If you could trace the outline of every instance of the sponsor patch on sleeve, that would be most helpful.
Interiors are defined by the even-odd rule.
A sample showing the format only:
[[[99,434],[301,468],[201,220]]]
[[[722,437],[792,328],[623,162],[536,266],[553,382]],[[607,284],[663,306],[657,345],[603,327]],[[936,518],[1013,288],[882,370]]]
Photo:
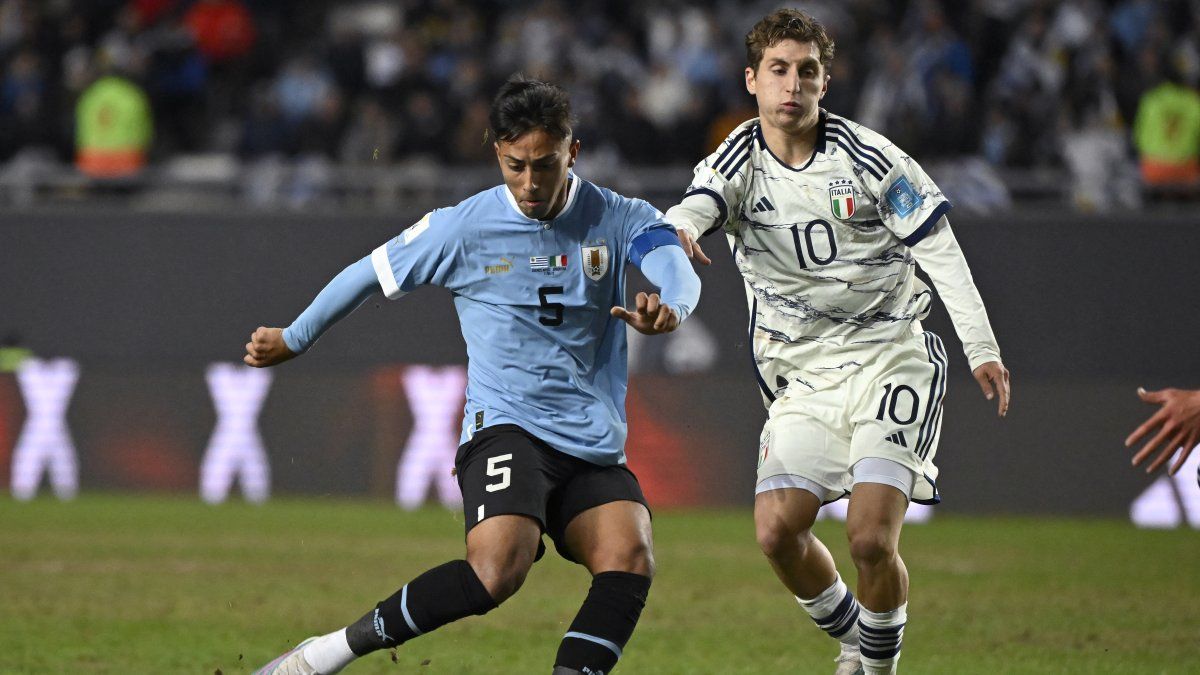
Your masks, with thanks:
[[[422,234],[428,228],[431,214],[427,213],[422,219],[412,226],[404,230],[401,235],[405,245],[409,244],[416,238]]]
[[[899,217],[906,217],[915,211],[921,204],[923,200],[916,192],[905,176],[900,176],[887,190],[887,200]]]

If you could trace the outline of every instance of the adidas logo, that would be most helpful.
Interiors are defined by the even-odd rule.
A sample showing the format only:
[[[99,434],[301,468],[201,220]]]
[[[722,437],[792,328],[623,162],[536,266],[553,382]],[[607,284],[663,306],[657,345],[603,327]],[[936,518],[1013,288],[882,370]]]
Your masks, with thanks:
[[[756,203],[752,210],[753,213],[758,213],[775,210],[775,208],[767,198],[763,195]]]
[[[907,444],[906,439],[902,431],[898,431],[884,439],[889,442],[907,448]]]

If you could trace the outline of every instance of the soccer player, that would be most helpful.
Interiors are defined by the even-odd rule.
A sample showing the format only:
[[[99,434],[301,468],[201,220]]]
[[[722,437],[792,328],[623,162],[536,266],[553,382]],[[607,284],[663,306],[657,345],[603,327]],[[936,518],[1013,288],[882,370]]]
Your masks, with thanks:
[[[305,352],[326,328],[380,290],[395,299],[426,283],[452,290],[469,358],[463,438],[455,462],[465,508],[467,556],[423,572],[347,627],[304,642],[261,669],[259,673],[336,673],[360,655],[399,645],[460,618],[487,613],[513,595],[544,550],[542,534],[548,534],[562,557],[585,566],[592,575],[591,590],[558,648],[554,675],[611,672],[631,635],[646,600],[654,571],[650,515],[638,481],[625,465],[626,324],[647,335],[673,331],[698,302],[700,284],[673,231],[656,209],[582,180],[571,172],[581,144],[573,138],[568,97],[561,87],[517,76],[503,86],[492,104],[490,123],[504,183],[448,208],[435,210],[336,276],[288,329],[259,327],[253,334],[244,361],[251,366],[272,366]],[[663,295],[639,293],[632,311],[623,307],[625,265],[636,264]]]
[[[1157,457],[1146,468],[1146,473],[1152,473],[1160,468],[1179,450],[1179,456],[1167,473],[1173,476],[1181,469],[1200,440],[1200,390],[1183,390],[1171,388],[1149,392],[1140,387],[1137,392],[1140,399],[1147,403],[1161,405],[1159,410],[1129,435],[1125,442],[1125,447],[1131,447],[1146,437],[1157,428],[1158,432],[1132,457],[1132,466],[1138,466],[1150,456],[1159,445],[1166,443]]]
[[[935,284],[961,338],[975,378],[1003,417],[1009,407],[1009,378],[972,277],[946,217],[951,205],[914,160],[879,134],[818,107],[827,89],[835,45],[818,22],[799,10],[782,9],[760,20],[747,35],[746,88],[757,100],[759,116],[740,125],[695,171],[694,180],[681,203],[667,212],[689,256],[710,263],[696,242],[700,236],[724,228],[746,287],[755,374],[769,415],[760,439],[755,506],[756,538],[778,577],[820,627],[843,645],[836,673],[887,673],[896,670],[906,618],[908,575],[898,552],[898,539],[908,502],[938,503],[936,456],[949,361],[938,337],[920,327],[932,301],[931,292],[913,273],[918,262]],[[851,557],[858,573],[857,600],[839,576],[829,551],[810,531],[821,505],[850,495],[846,525]]]

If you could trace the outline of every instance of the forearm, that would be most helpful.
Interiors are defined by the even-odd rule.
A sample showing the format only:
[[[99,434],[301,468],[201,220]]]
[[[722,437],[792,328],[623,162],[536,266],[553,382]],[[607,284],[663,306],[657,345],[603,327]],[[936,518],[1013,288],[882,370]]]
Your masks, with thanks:
[[[669,209],[664,215],[664,220],[678,229],[682,229],[690,233],[693,239],[698,239],[715,226],[723,223],[723,218],[720,206],[715,197],[702,193],[695,193],[686,197],[677,205]]]
[[[954,236],[947,219],[943,216],[930,233],[911,249],[914,257],[933,282],[938,294],[948,311],[957,334],[962,342],[972,371],[983,363],[1000,360],[1000,352],[984,306],[964,256]]]
[[[347,267],[325,286],[312,302],[282,334],[289,349],[298,354],[307,351],[328,328],[351,313],[376,291],[381,290],[369,257],[365,257]]]
[[[650,282],[659,288],[662,302],[676,311],[681,322],[694,310],[698,303],[701,286],[700,281],[683,251],[678,245],[656,247],[641,259],[639,266],[642,273]]]

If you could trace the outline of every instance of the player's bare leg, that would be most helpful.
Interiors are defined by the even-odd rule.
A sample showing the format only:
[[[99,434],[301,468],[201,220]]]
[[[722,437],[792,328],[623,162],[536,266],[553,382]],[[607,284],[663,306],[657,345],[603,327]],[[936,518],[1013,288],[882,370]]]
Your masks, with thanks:
[[[755,499],[754,516],[757,541],[779,579],[795,597],[807,599],[815,597],[835,582],[837,575],[833,558],[824,544],[810,532],[822,502],[812,493],[804,489],[784,488],[758,493]]]
[[[497,605],[511,597],[522,585],[536,557],[541,531],[537,521],[529,517],[520,515],[497,515],[484,520],[470,530],[467,537],[467,550],[466,559]]]
[[[864,482],[855,484],[850,500],[846,524],[851,556],[858,571],[858,597],[863,609],[859,617],[860,640],[863,666],[866,673],[894,673],[900,651],[905,623],[909,581],[907,570],[898,552],[899,537],[909,498],[894,486],[877,483]]]
[[[512,596],[522,585],[535,558],[541,531],[537,522],[528,516],[498,515],[479,522],[468,534],[466,560],[456,560],[426,571],[346,628],[309,640],[273,661],[258,672],[265,675],[327,675],[338,672],[353,660],[370,652],[399,645],[415,637],[467,616],[484,614]]]
[[[584,672],[611,672],[632,634],[645,603],[655,570],[649,513],[642,504],[632,501],[615,501],[586,510],[571,520],[565,531],[565,542],[571,556],[583,564],[593,576],[592,586],[584,603],[563,639],[556,658],[554,675],[565,675]]]
[[[783,488],[761,492],[756,495],[754,514],[757,540],[776,574],[818,626],[842,645],[836,675],[859,673],[857,620],[859,611],[857,602],[837,573],[833,559],[825,545],[810,532],[822,503],[814,493],[800,488]]]

